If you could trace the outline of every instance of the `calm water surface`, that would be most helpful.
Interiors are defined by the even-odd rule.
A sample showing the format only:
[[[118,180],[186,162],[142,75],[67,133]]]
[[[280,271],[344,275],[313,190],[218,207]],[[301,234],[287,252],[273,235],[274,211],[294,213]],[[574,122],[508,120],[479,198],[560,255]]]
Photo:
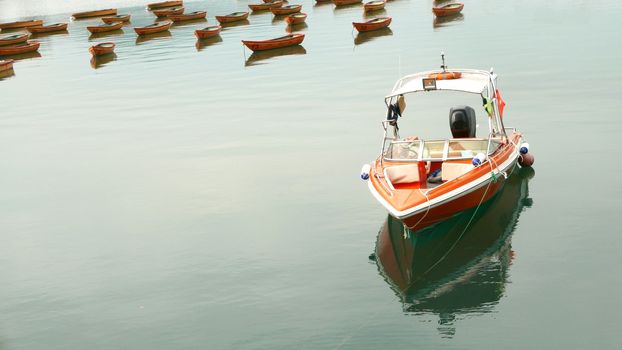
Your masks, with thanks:
[[[91,38],[85,28],[99,20],[71,21],[68,33],[40,37],[40,57],[26,57],[15,63],[15,74],[0,82],[0,349],[439,349],[620,348],[622,276],[618,271],[622,238],[618,225],[622,188],[616,181],[622,167],[615,154],[622,125],[619,115],[621,2],[617,1],[533,1],[487,0],[467,2],[462,16],[436,23],[430,11],[432,1],[398,0],[387,3],[386,14],[393,17],[392,29],[365,37],[352,32],[351,21],[363,19],[360,6],[334,10],[333,5],[300,0],[308,16],[303,47],[270,55],[249,55],[239,40],[282,36],[286,24],[265,13],[250,16],[248,24],[224,29],[220,39],[197,44],[192,32],[198,27],[215,23],[214,15],[246,9],[247,0],[186,1],[186,11],[208,10],[208,21],[175,26],[168,35],[139,41],[129,25],[107,37]],[[358,179],[359,168],[379,153],[383,99],[399,76],[439,66],[439,50],[445,50],[450,67],[495,68],[506,103],[506,123],[524,130],[536,157],[535,173],[515,173],[508,187],[483,209],[450,256],[428,274],[422,275],[465,223],[464,214],[424,236],[401,231]],[[115,5],[132,16],[132,27],[152,23],[143,1],[0,0],[1,22],[37,15],[50,22],[67,21],[70,12]],[[91,64],[87,48],[100,41],[116,41],[116,58]],[[375,262],[367,257],[378,251]]]

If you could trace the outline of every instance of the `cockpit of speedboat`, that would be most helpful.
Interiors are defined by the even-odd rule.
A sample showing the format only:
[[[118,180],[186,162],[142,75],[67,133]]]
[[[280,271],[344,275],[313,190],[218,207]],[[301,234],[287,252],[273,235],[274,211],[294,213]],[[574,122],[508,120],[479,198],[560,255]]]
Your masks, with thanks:
[[[490,155],[495,153],[504,140],[500,137],[486,138],[476,137],[476,119],[475,110],[469,106],[457,106],[451,108],[449,114],[449,122],[452,138],[423,140],[416,137],[398,138],[393,138],[386,140],[383,152],[384,175],[388,185],[393,189],[433,188],[456,178],[464,174],[474,168],[472,161],[476,155]]]

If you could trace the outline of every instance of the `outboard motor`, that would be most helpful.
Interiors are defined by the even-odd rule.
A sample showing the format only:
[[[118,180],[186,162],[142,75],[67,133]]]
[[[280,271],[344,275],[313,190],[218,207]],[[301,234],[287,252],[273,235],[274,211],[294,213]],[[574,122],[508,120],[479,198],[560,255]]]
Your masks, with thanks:
[[[476,117],[475,112],[473,108],[469,106],[459,106],[450,108],[450,114],[449,118],[451,133],[452,131],[453,138],[474,138],[476,135]]]

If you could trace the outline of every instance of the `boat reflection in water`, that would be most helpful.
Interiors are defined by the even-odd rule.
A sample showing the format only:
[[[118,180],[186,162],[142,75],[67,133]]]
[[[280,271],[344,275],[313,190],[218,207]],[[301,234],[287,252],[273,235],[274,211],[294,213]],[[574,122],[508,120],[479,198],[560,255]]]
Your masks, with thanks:
[[[7,70],[1,71],[0,72],[0,81],[4,80],[5,79],[9,78],[15,75],[14,69],[12,68]]]
[[[287,25],[285,29],[286,32],[292,34],[290,33],[299,32],[305,32],[308,27],[308,25],[304,22],[302,23],[300,23],[291,25]]]
[[[212,37],[203,39],[198,39],[196,42],[195,46],[197,51],[202,51],[204,48],[223,42],[223,38],[219,35],[217,35]]]
[[[360,45],[373,40],[380,37],[387,36],[392,36],[393,34],[392,30],[389,27],[366,32],[359,32],[354,39],[354,44],[356,45]]]
[[[433,22],[433,28],[437,28],[450,26],[458,23],[464,21],[464,15],[461,13],[459,13],[454,15],[448,16],[436,17],[435,15]]]
[[[232,28],[241,26],[245,26],[250,24],[250,21],[247,19],[243,20],[236,21],[223,23],[220,24],[223,29],[228,28]]]
[[[61,30],[63,31],[55,31],[38,33],[34,33],[31,35],[31,39],[37,39],[44,38],[50,36],[62,34],[68,34],[70,33],[66,30]]]
[[[363,16],[363,18],[367,19],[371,19],[377,17],[383,17],[387,16],[387,12],[386,9],[383,8],[383,9],[371,11],[364,11]]]
[[[174,28],[187,26],[199,24],[208,22],[206,18],[198,18],[194,19],[186,20],[175,22],[174,21],[170,28]]]
[[[282,48],[263,51],[259,51],[253,52],[249,58],[245,61],[245,66],[250,66],[260,64],[262,64],[258,62],[280,56],[295,55],[303,55],[307,53],[305,48],[301,45],[295,45]]]
[[[115,53],[108,53],[110,54],[99,55],[97,56],[93,56],[90,61],[90,64],[93,69],[97,69],[102,67],[111,62],[116,60],[117,57]]]
[[[389,216],[380,231],[377,239],[375,255],[379,272],[390,285],[402,302],[404,312],[419,314],[436,314],[439,318],[439,331],[444,336],[452,337],[455,332],[455,321],[470,314],[491,312],[502,296],[509,276],[508,271],[514,256],[511,246],[511,237],[522,211],[533,203],[528,196],[528,180],[535,175],[533,168],[516,168],[505,184],[504,188],[477,210],[473,208],[442,222],[417,232],[410,231],[398,220]]]
[[[123,35],[125,34],[123,30],[121,29],[117,29],[119,30],[116,30],[104,32],[90,34],[88,38],[89,41],[97,40],[97,39],[115,36]]]
[[[137,36],[135,43],[137,45],[150,41],[154,40],[171,38],[172,36],[171,32],[167,30],[168,31],[164,31],[151,34]]]
[[[37,51],[34,51],[30,52],[4,56],[0,56],[0,59],[4,59],[9,58],[15,61],[28,60],[28,59],[39,58],[43,56]]]
[[[332,7],[333,3],[332,0],[316,0],[314,4],[313,3],[313,7],[319,7],[327,5],[331,5]]]

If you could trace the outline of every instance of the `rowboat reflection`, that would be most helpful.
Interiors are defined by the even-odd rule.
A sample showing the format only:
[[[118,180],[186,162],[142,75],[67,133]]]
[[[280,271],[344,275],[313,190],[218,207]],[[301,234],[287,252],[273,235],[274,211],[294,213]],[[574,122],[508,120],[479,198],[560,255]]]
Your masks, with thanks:
[[[88,40],[91,41],[101,38],[115,36],[123,35],[124,33],[123,29],[119,29],[117,30],[105,32],[95,33],[89,35]]]
[[[301,45],[295,45],[291,46],[282,48],[263,51],[256,51],[245,61],[245,66],[250,66],[259,64],[259,62],[280,56],[295,55],[303,55],[307,53],[305,48]]]
[[[356,45],[360,45],[373,40],[380,37],[387,36],[392,36],[393,34],[392,30],[389,28],[384,28],[376,30],[367,32],[359,32],[354,39],[354,44]]]
[[[366,11],[363,13],[363,17],[367,19],[368,18],[372,18],[380,16],[386,16],[387,14],[387,13],[386,9],[379,9],[381,10]]]
[[[246,20],[242,20],[233,22],[228,22],[222,23],[220,24],[223,29],[227,28],[231,28],[240,26],[244,26],[250,24],[250,22],[248,19],[244,19]]]
[[[68,34],[70,33],[66,30],[62,30],[58,31],[45,32],[37,33],[33,33],[31,37],[33,39],[42,38],[55,35],[64,34]]]
[[[288,15],[274,15],[272,19],[271,24],[277,24],[283,22],[284,24],[286,16]]]
[[[305,23],[298,23],[300,24],[287,25],[285,29],[287,33],[302,32],[306,31],[306,30],[308,27],[309,26]]]
[[[172,34],[168,31],[161,31],[163,32],[152,33],[154,34],[141,35],[136,38],[135,44],[137,45],[150,41],[160,39],[164,39],[171,38]]]
[[[12,67],[11,69],[0,71],[0,81],[13,76],[15,75],[14,69]]]
[[[197,51],[201,51],[202,50],[206,47],[216,44],[221,43],[223,40],[221,36],[218,35],[216,36],[204,39],[198,39],[195,45]]]
[[[313,5],[313,7],[319,7],[329,5],[333,6],[332,0],[316,0],[316,1]]]
[[[380,230],[376,245],[375,257],[379,272],[395,292],[403,304],[403,311],[410,313],[429,313],[438,315],[441,333],[451,336],[455,331],[454,320],[469,314],[490,312],[503,295],[514,253],[511,247],[511,238],[521,213],[533,204],[528,195],[528,180],[535,175],[533,168],[516,168],[505,184],[504,188],[492,199],[481,206],[479,210],[471,209],[436,225],[417,232],[406,229],[402,222],[390,216]]]
[[[114,52],[109,54],[101,55],[97,56],[93,56],[90,61],[90,64],[93,69],[97,69],[102,67],[111,62],[116,60],[117,56]]]
[[[464,21],[464,16],[462,13],[458,13],[458,14],[450,16],[438,17],[434,17],[433,24],[433,28],[437,28],[450,26],[458,23]]]
[[[362,10],[362,2],[358,2],[358,3],[349,4],[345,5],[336,6],[332,9],[334,13],[342,11],[347,12],[344,10],[352,10],[355,8],[361,8],[361,12]]]
[[[25,60],[42,57],[41,53],[37,51],[33,51],[31,52],[17,54],[5,56],[0,56],[0,60],[4,57],[10,58],[11,59],[15,61]]]
[[[172,24],[172,28],[180,27],[202,23],[206,23],[208,19],[204,18],[196,18],[198,19],[193,19],[175,22]]]

